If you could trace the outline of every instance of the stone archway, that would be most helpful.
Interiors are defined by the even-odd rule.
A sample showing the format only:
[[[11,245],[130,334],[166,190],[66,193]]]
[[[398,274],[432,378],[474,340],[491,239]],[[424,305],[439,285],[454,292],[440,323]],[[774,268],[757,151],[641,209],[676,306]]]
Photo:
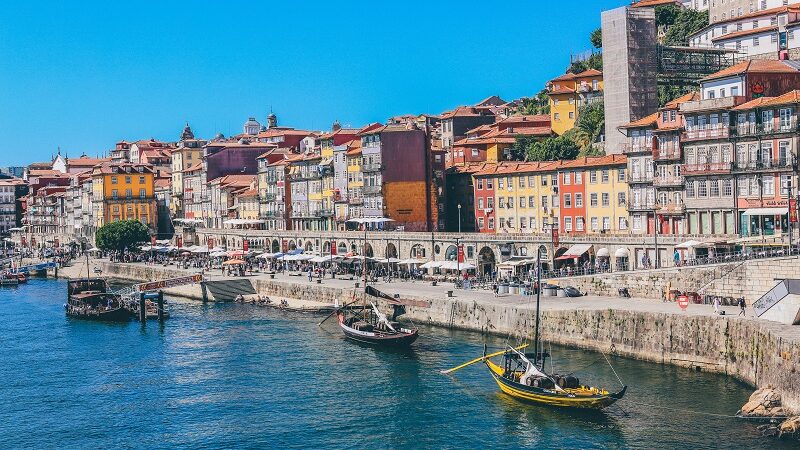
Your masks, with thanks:
[[[271,251],[272,253],[276,253],[280,252],[280,244],[278,240],[276,239],[272,241],[271,247]]]
[[[426,256],[426,251],[424,247],[420,244],[416,244],[411,247],[410,254],[410,258],[415,258],[419,259],[427,257]]]
[[[491,274],[494,270],[496,259],[494,251],[490,247],[486,246],[479,251],[477,260],[478,264],[478,268],[480,272],[486,275]]]
[[[396,247],[393,243],[389,243],[386,245],[385,252],[385,257],[388,258],[398,258],[398,251]]]
[[[293,250],[297,249],[297,246],[293,240],[290,240],[288,244],[288,246],[289,250]]]
[[[445,251],[445,255],[444,258],[446,261],[456,261],[456,260],[458,256],[458,250],[456,246],[454,245],[449,245]]]
[[[364,255],[362,256],[370,257],[374,257],[374,253],[371,244],[367,243],[366,245],[365,243]]]
[[[314,248],[313,244],[311,241],[307,241],[305,245],[304,251],[307,252],[312,252]]]
[[[358,254],[358,247],[354,242],[350,247],[351,250],[350,251],[354,254]]]
[[[325,241],[323,244],[322,249],[322,253],[320,254],[330,254],[331,250],[331,248],[330,241]]]
[[[347,245],[345,242],[342,242],[340,241],[337,246],[337,254],[344,256],[347,252],[348,254]]]

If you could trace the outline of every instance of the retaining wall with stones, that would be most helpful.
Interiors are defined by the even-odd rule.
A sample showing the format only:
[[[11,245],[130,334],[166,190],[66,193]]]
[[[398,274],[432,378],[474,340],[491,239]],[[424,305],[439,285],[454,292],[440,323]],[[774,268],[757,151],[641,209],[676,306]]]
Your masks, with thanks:
[[[775,323],[723,316],[683,315],[620,310],[545,310],[542,315],[542,335],[545,340],[560,344],[609,352],[622,356],[728,374],[758,387],[772,386],[782,395],[784,408],[794,413],[800,412],[800,393],[796,384],[800,377],[800,341],[796,329]],[[417,322],[504,335],[522,330],[532,330],[533,313],[523,305],[501,305],[443,297],[429,298],[430,308],[406,306],[404,318]],[[351,301],[354,290],[258,279],[254,282],[257,293],[279,297],[299,298],[327,303]],[[107,263],[102,266],[107,275],[128,279],[148,280],[165,278],[184,273],[157,266],[146,267]],[[783,267],[786,274],[796,269],[797,260],[793,258],[794,268],[790,269],[787,261],[774,260],[751,263],[753,267],[741,273],[727,267],[731,277],[753,277],[751,289],[759,289],[778,273],[778,266]],[[629,279],[634,275],[644,291],[646,283],[664,283],[669,279],[677,290],[676,282],[697,282],[684,268],[639,274],[627,274]]]

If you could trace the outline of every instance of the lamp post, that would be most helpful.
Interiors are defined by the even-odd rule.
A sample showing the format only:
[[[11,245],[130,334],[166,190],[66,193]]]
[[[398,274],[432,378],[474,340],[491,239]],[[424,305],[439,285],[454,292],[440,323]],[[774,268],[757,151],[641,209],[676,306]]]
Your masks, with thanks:
[[[459,234],[462,232],[461,227],[461,210],[462,206],[460,203],[457,205],[458,213],[458,230]]]

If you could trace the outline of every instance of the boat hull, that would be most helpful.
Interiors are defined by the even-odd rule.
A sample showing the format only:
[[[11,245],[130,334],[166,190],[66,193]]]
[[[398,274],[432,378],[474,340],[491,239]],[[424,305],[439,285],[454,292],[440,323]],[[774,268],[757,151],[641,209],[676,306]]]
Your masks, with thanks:
[[[618,393],[610,393],[592,388],[567,389],[563,392],[530,386],[516,382],[503,376],[504,369],[488,360],[484,361],[501,391],[514,398],[522,401],[556,407],[591,409],[603,409],[613,404],[625,394],[626,386]]]
[[[345,336],[350,339],[356,341],[372,345],[387,347],[409,347],[418,337],[418,330],[404,330],[394,333],[389,333],[377,331],[361,331],[350,327],[345,324],[342,315],[339,319],[339,324]]]
[[[79,319],[106,322],[127,322],[131,320],[131,315],[129,311],[123,308],[117,308],[106,311],[80,311],[76,309],[68,309],[66,313],[68,317]]]

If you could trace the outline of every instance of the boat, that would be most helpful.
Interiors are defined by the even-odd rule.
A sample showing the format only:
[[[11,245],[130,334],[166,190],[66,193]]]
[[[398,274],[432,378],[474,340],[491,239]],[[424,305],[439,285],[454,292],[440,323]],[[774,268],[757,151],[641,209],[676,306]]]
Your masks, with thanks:
[[[583,409],[602,409],[610,406],[625,396],[627,388],[620,379],[621,389],[615,393],[603,388],[584,385],[572,374],[547,373],[545,369],[546,359],[551,355],[543,350],[540,341],[540,290],[537,287],[535,328],[532,353],[523,353],[523,349],[529,347],[532,343],[524,343],[517,347],[508,346],[503,350],[487,356],[485,346],[483,356],[441,373],[448,374],[478,362],[483,362],[501,391],[513,398],[525,402],[555,407]],[[542,286],[540,277],[541,271],[540,261],[537,256],[538,277],[536,286]],[[498,364],[490,359],[497,356],[502,356],[502,363]]]
[[[6,272],[2,272],[4,273],[0,273],[0,286],[18,286],[20,283],[20,279],[14,274]]]
[[[340,327],[347,338],[360,342],[375,345],[390,347],[408,347],[418,338],[418,328],[407,328],[395,321],[389,321],[386,315],[381,312],[374,303],[370,302],[371,308],[361,308],[361,312],[354,308],[342,308],[336,312]]]
[[[81,319],[111,322],[125,322],[130,320],[132,316],[130,312],[126,307],[121,296],[111,291],[106,280],[99,278],[82,278],[68,280],[68,300],[65,306],[67,316]]]

